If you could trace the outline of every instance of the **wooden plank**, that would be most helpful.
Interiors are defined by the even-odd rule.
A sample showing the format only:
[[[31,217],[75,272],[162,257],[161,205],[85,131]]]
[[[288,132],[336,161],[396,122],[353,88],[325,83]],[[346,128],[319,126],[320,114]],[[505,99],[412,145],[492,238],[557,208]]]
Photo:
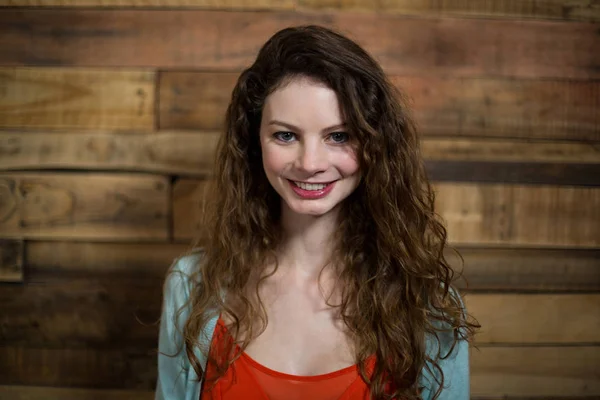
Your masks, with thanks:
[[[457,184],[436,182],[435,186],[436,196],[436,210],[443,218],[447,226],[449,240],[454,244],[541,246],[598,248],[600,241],[600,190],[596,188],[564,187],[556,186],[533,186],[490,184]]]
[[[206,176],[212,172],[212,163],[219,134],[215,132],[160,131],[155,133],[83,132],[77,134],[61,132],[31,132],[8,131],[0,133],[0,169],[9,170],[70,169],[127,171],[161,173],[161,174]]]
[[[476,338],[477,344],[555,344],[600,343],[600,294],[469,294],[464,297],[468,311],[478,320],[482,327]]]
[[[51,174],[31,173],[8,173],[0,175],[0,237],[16,237],[85,240],[91,239],[108,240],[164,240],[168,238],[168,204],[169,182],[165,177],[142,175],[109,174],[93,175],[86,173],[55,173]]]
[[[203,213],[203,199],[209,198],[207,181],[202,181],[191,179],[179,179],[174,183],[173,190],[172,204],[173,210],[173,239],[177,241],[186,242],[192,239],[196,240],[200,242],[203,240],[201,228]]]
[[[0,0],[0,6],[41,7],[93,7],[97,8],[110,7],[110,8],[123,7],[164,8],[163,7],[173,8],[175,7],[188,8],[195,7],[213,9],[246,9],[250,10],[255,9],[290,10],[296,7],[294,0],[229,0],[225,2],[218,0]]]
[[[422,149],[425,159],[435,161],[452,161],[507,162],[556,163],[567,163],[571,164],[576,163],[596,164],[600,163],[600,148],[596,143],[582,142],[566,142],[534,140],[502,139],[472,137],[468,138],[458,137],[422,137],[421,142]]]
[[[95,389],[123,389],[149,391],[154,390],[156,377],[156,363],[157,355],[156,350],[139,348],[133,349],[108,348],[98,349],[52,349],[0,346],[0,385],[19,385],[94,388]]]
[[[537,79],[471,78],[442,77],[430,74],[412,76],[395,76],[391,79],[410,99],[422,135],[465,136],[515,138],[600,141],[600,115],[597,110],[600,99],[600,81],[585,81]],[[160,77],[159,99],[160,107],[160,118],[159,125],[161,129],[195,129],[218,130],[223,128],[225,113],[230,100],[231,92],[236,83],[238,74],[231,72],[163,72]],[[507,147],[500,142],[492,143],[494,147],[487,150],[491,153]],[[514,141],[515,150],[523,146],[525,142]],[[554,144],[548,143],[539,152],[548,151]],[[600,159],[596,148],[594,160]]]
[[[18,239],[13,240],[9,239],[0,239],[0,282],[23,282],[23,241]]]
[[[104,400],[108,399],[113,400],[153,400],[155,391],[114,390],[83,389],[75,388],[37,387],[29,386],[0,386],[0,399],[21,400]]]
[[[534,186],[491,184],[453,183],[435,182],[434,189],[436,193],[436,210],[443,218],[447,227],[451,243],[455,245],[497,245],[542,246],[593,248],[600,245],[600,196],[600,190],[596,188],[549,186]],[[181,180],[175,184],[173,202],[174,224],[173,230],[175,239],[188,240],[196,234],[198,224],[201,220],[201,197],[204,191],[202,180]]]
[[[471,396],[537,396],[541,398],[565,396],[600,396],[600,378],[598,374],[600,363],[600,346],[586,346],[584,347],[482,347],[478,350],[472,348],[470,352],[471,368]]]
[[[588,186],[600,186],[600,164],[567,164],[524,162],[512,162],[508,163],[471,161],[466,162],[444,161],[430,161],[426,160],[425,165],[430,179],[442,182],[467,182],[490,183],[532,184],[555,185]]]
[[[485,75],[545,78],[555,77],[588,79],[600,77],[600,53],[594,50],[600,46],[596,23],[530,22],[468,19],[415,18],[411,16],[352,13],[253,12],[185,10],[163,10],[159,13],[148,10],[111,10],[59,9],[33,10],[5,9],[0,12],[0,37],[8,39],[0,42],[0,52],[3,56],[2,64],[8,66],[25,65],[129,67],[190,68],[240,70],[252,63],[261,45],[275,32],[285,27],[311,23],[335,27],[343,32],[348,32],[379,60],[390,74],[409,74],[427,71],[433,74],[448,74],[464,76]],[[562,60],[552,64],[546,60]],[[232,35],[221,34],[234,31]]]
[[[577,291],[596,292],[600,291],[600,250],[554,249],[483,248],[470,248],[460,247],[456,249],[464,259],[464,264],[450,248],[445,251],[446,258],[457,273],[463,273],[464,279],[459,279],[456,283],[461,290],[478,291],[521,291],[570,292]]]
[[[433,1],[393,0],[384,1],[356,0],[297,0],[299,7],[318,10],[369,11],[423,15],[450,16],[462,16],[508,18],[525,18],[571,20],[600,21],[600,8],[597,3],[591,0],[579,0],[575,1],[561,0],[547,0],[543,2],[532,0],[521,0],[517,2],[508,0],[497,0],[492,2],[467,0]]]
[[[3,328],[0,332],[0,344],[16,346],[62,348],[93,348],[114,347],[151,348],[156,345],[158,337],[158,326],[157,322],[160,317],[163,279],[148,278],[143,276],[127,279],[122,277],[58,279],[48,283],[28,283],[24,285],[16,285],[4,286],[0,292],[2,308],[0,319]]]
[[[156,243],[112,243],[90,242],[64,242],[52,240],[53,241],[28,241],[25,247],[26,266],[28,273],[27,281],[41,283],[48,282],[67,277],[78,278],[132,278],[139,277],[160,279],[164,278],[168,268],[177,257],[185,253],[190,247],[186,244]]]
[[[152,71],[138,70],[116,70],[59,68],[0,68],[0,127],[76,129],[147,130],[154,129],[153,105],[154,101],[154,82],[155,76]]]
[[[581,140],[600,141],[600,116],[597,111],[600,100],[600,81],[532,79],[515,79],[480,77],[474,78],[455,78],[425,75],[418,76],[393,76],[392,81],[408,95],[414,108],[416,118],[426,134],[473,136]]]

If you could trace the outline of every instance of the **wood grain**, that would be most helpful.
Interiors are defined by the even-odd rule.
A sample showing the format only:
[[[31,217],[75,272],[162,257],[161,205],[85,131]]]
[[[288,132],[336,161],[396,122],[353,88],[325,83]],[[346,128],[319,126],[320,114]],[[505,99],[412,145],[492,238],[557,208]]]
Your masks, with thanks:
[[[445,251],[446,258],[458,274],[462,273],[464,277],[456,282],[459,288],[470,291],[520,291],[533,292],[537,291],[552,292],[572,292],[577,291],[596,292],[600,291],[600,250],[556,249],[548,249],[538,248],[532,249],[506,248],[480,248],[458,247],[457,249],[464,260],[464,264],[456,254],[450,248]]]
[[[187,8],[193,7],[215,9],[264,9],[283,10],[295,8],[295,0],[228,0],[225,2],[218,0],[0,0],[0,6],[41,7],[93,7],[97,8],[112,7],[124,7],[161,8],[165,7],[172,8],[176,7]]]
[[[68,169],[150,172],[162,174],[206,176],[212,173],[214,154],[219,134],[215,132],[163,131],[154,133],[124,132],[82,132],[72,133],[47,131],[39,132],[6,131],[0,133],[0,169],[14,170]]]
[[[410,16],[363,13],[237,12],[190,10],[163,10],[159,13],[148,10],[111,10],[51,9],[33,10],[5,9],[0,12],[0,37],[7,38],[0,43],[4,66],[24,65],[122,67],[192,68],[240,70],[251,64],[262,44],[275,32],[291,25],[318,24],[334,27],[354,38],[376,57],[390,74],[416,74],[426,71],[433,74],[450,74],[456,76],[488,75],[517,77],[590,79],[600,77],[600,52],[595,51],[600,45],[596,24],[535,21],[530,22],[468,19],[415,18]],[[546,60],[562,60],[555,63]]]
[[[144,278],[163,279],[169,267],[176,258],[189,250],[189,246],[185,244],[157,243],[113,243],[58,241],[27,241],[25,248],[26,267],[28,272],[28,282],[45,283],[68,278],[110,278],[114,279],[139,277]]]
[[[420,71],[420,75],[408,76],[392,76],[392,82],[408,96],[422,135],[481,137],[600,141],[600,115],[597,111],[600,101],[600,81],[549,79],[468,78],[444,77]],[[225,112],[230,101],[231,92],[236,83],[238,74],[233,72],[163,72],[160,76],[159,100],[160,106],[159,128],[164,129],[194,129],[219,130],[223,128]],[[497,146],[489,151],[497,151]],[[600,159],[597,153],[595,159]]]
[[[520,18],[545,18],[571,20],[600,21],[600,8],[597,3],[591,0],[579,0],[575,1],[559,0],[550,0],[542,2],[531,0],[521,0],[517,2],[508,0],[497,0],[492,2],[479,0],[422,1],[400,0],[377,1],[363,0],[297,0],[300,7],[305,8],[324,10],[365,11],[373,11],[377,12],[444,16],[503,17],[515,19]]]
[[[203,215],[204,199],[209,199],[210,197],[208,182],[192,179],[179,179],[174,183],[173,190],[172,204],[173,210],[173,239],[176,241],[187,242],[191,239],[200,243],[205,237],[201,229]]]
[[[0,346],[0,385],[15,385],[69,387],[104,389],[125,389],[147,391],[154,390],[156,378],[156,363],[157,355],[156,350],[151,349],[135,348],[71,349],[67,348],[59,349]]]
[[[437,183],[435,187],[436,193],[436,210],[443,218],[447,225],[450,243],[458,244],[536,246],[574,247],[598,247],[600,243],[600,201],[600,190],[593,188],[488,184],[467,184]]]
[[[0,127],[74,129],[148,130],[152,130],[154,126],[153,106],[154,100],[154,75],[153,71],[135,70],[114,70],[63,68],[0,68]]]
[[[21,400],[150,400],[154,399],[154,391],[115,390],[82,389],[76,388],[37,387],[30,386],[0,386],[0,399]]]
[[[127,347],[132,349],[151,348],[157,344],[158,336],[158,324],[161,308],[162,279],[153,279],[142,276],[128,279],[115,276],[105,278],[64,278],[45,283],[30,282],[25,285],[12,285],[3,287],[0,296],[2,303],[0,341],[3,345],[58,348],[82,348]]]
[[[93,175],[82,173],[56,173],[52,174],[32,173],[0,174],[0,237],[16,237],[85,240],[93,239],[102,240],[165,240],[169,234],[167,223],[169,214],[168,205],[169,181],[164,177],[141,175],[112,174]]]
[[[600,294],[487,294],[477,295],[473,294],[464,296],[467,309],[478,321],[483,326],[476,337],[477,344],[572,344],[579,343],[600,344]]]
[[[584,347],[482,347],[478,350],[472,348],[470,353],[471,367],[471,396],[529,396],[541,398],[565,396],[600,396],[600,377],[597,372],[600,358],[600,346],[586,346]]]
[[[23,240],[15,239],[0,239],[0,282],[23,282],[23,249],[24,247]]]

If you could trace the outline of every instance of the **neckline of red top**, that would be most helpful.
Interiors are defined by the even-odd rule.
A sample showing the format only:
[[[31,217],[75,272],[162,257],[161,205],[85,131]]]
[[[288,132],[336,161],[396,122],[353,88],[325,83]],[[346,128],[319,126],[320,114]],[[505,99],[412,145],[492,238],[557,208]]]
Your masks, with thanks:
[[[353,372],[358,372],[358,365],[356,364],[338,370],[323,374],[309,376],[288,374],[271,369],[261,364],[248,355],[246,352],[242,352],[240,347],[236,343],[236,352],[241,352],[241,357],[255,368],[269,375],[283,379],[301,381],[317,381],[329,379]],[[227,333],[230,337],[226,324],[219,315],[217,323],[225,333]],[[366,361],[367,365],[373,362],[375,355],[368,357]]]

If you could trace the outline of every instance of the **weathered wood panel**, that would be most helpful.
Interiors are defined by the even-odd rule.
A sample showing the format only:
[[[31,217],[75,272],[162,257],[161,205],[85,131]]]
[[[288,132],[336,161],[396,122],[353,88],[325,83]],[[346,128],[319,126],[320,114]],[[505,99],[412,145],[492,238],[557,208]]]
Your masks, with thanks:
[[[95,348],[108,347],[151,348],[157,344],[158,332],[158,324],[161,308],[162,279],[149,279],[142,276],[128,279],[116,277],[64,279],[49,283],[28,283],[24,285],[12,285],[3,287],[0,293],[2,308],[1,317],[0,344],[16,346],[63,348]]]
[[[598,247],[600,243],[600,190],[596,188],[548,186],[532,186],[488,184],[453,183],[435,182],[436,198],[436,209],[446,223],[450,242],[455,245],[496,245],[582,247]],[[173,198],[174,228],[174,238],[178,240],[188,240],[196,235],[201,218],[201,201],[204,191],[203,181],[183,179],[175,184]]]
[[[596,188],[588,188],[549,186],[532,186],[488,184],[454,184],[437,182],[435,186],[436,194],[436,210],[443,218],[447,225],[450,243],[459,244],[535,246],[582,247],[598,247],[600,243],[600,190]]]
[[[372,11],[388,13],[405,13],[421,15],[426,14],[454,16],[486,16],[515,18],[548,18],[570,20],[577,20],[596,21],[600,20],[600,8],[597,3],[592,0],[579,0],[575,1],[561,0],[549,0],[545,1],[525,0],[514,1],[508,0],[483,1],[479,0],[446,0],[424,1],[402,0],[375,1],[367,0],[297,0],[299,6],[312,9],[327,10],[362,11]]]
[[[135,70],[116,70],[61,68],[0,68],[0,127],[75,129],[147,130],[154,129],[154,116],[153,112],[155,75],[153,71]]]
[[[457,255],[449,249],[445,253],[448,261],[458,273],[462,272],[464,279],[460,278],[456,283],[461,290],[478,291],[532,291],[559,292],[582,291],[591,292],[600,290],[600,250],[554,249],[483,248],[468,248],[457,248],[464,260],[464,265]]]
[[[600,52],[595,51],[600,45],[596,23],[531,22],[467,19],[418,18],[394,15],[343,13],[235,12],[189,10],[164,10],[159,13],[148,10],[91,10],[61,9],[35,10],[5,9],[0,12],[0,37],[6,38],[0,44],[3,65],[27,65],[128,67],[135,66],[242,70],[252,62],[260,46],[276,31],[285,27],[310,23],[335,27],[344,32],[348,32],[379,60],[387,71],[393,74],[430,73],[468,76],[485,75],[529,77],[600,78]],[[555,64],[545,60],[562,60]],[[234,32],[226,36],[221,32]]]
[[[155,389],[157,361],[157,350],[139,348],[63,349],[36,348],[0,346],[0,385],[18,385],[93,388],[98,389],[126,389],[147,391]]]
[[[474,316],[482,326],[476,338],[477,344],[531,344],[600,343],[600,294],[488,294],[480,295],[470,294],[465,297],[466,306],[470,314]]]
[[[11,240],[9,239],[0,239],[0,282],[23,282],[23,241],[18,239]]]
[[[600,141],[600,115],[597,111],[600,101],[600,81],[580,81],[537,79],[467,78],[453,78],[427,74],[419,76],[393,76],[392,80],[411,100],[417,122],[423,135],[435,135],[582,140]],[[233,72],[163,72],[160,77],[159,99],[160,107],[160,118],[159,125],[161,129],[196,129],[217,130],[223,127],[225,114],[238,74]]]
[[[52,174],[15,173],[0,175],[0,237],[16,237],[85,240],[91,239],[108,240],[164,240],[168,238],[168,200],[170,185],[166,178],[158,176],[136,175],[100,175],[56,173]]]
[[[8,131],[0,133],[0,169],[9,170],[31,170],[64,168],[73,169],[130,171],[203,176],[208,175],[212,172],[214,154],[219,134],[215,132],[160,131],[155,133],[83,132],[74,133],[54,132],[22,132]]]
[[[76,388],[37,387],[32,386],[0,386],[0,399],[13,400],[150,400],[154,399],[154,391],[115,390],[82,389]]]
[[[25,248],[25,259],[27,260],[28,282],[49,282],[69,277],[124,278],[148,278],[163,279],[169,267],[176,258],[189,250],[188,244],[155,243],[111,243],[89,242],[35,241],[27,241]]]
[[[472,397],[483,396],[529,396],[541,398],[565,396],[600,396],[600,378],[598,371],[600,356],[600,346],[588,347],[482,347],[478,350],[472,348],[470,353],[471,365],[471,393]]]
[[[216,9],[269,9],[282,10],[296,8],[295,0],[228,0],[224,2],[220,0],[0,0],[0,6],[43,7],[94,7],[98,8],[107,7],[141,7],[145,8],[156,7],[167,7],[171,8],[176,7],[188,8],[192,7]]]

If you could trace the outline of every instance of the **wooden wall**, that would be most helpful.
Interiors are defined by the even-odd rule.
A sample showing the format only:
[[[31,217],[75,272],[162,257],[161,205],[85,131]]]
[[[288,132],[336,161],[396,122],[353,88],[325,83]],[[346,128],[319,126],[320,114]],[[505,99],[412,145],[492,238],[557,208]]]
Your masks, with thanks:
[[[251,63],[260,45],[275,31],[289,25],[314,23],[337,27],[365,46],[412,99],[423,137],[424,154],[438,194],[438,209],[447,222],[451,242],[462,251],[469,288],[462,287],[469,309],[484,325],[471,355],[473,399],[552,399],[600,398],[600,2],[593,0],[228,0],[0,0],[0,281],[0,392],[0,399],[151,399],[156,377],[155,352],[163,275],[173,259],[187,247],[199,221],[197,194],[211,174],[210,160],[231,89],[240,70]]]

